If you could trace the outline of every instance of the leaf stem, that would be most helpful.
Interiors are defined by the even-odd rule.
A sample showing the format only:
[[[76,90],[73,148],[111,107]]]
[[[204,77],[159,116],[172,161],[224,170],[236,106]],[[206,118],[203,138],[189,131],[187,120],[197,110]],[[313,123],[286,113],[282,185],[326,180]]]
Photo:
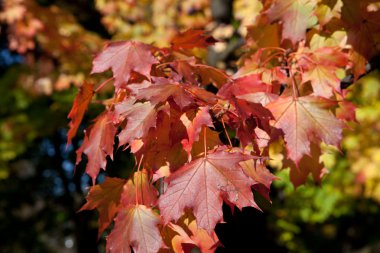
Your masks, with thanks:
[[[288,58],[286,62],[287,66],[287,67],[291,67],[288,69],[289,76],[291,79],[292,83],[292,87],[293,99],[296,100],[299,96],[299,92],[298,88],[296,84],[296,82],[293,71],[291,66],[292,66],[290,62],[288,62],[292,60],[292,58]]]
[[[139,203],[138,198],[138,186],[137,182],[134,182],[135,186],[135,197],[136,205],[140,204]],[[138,171],[139,173],[140,169],[144,155],[143,153],[142,155],[139,162],[137,169],[137,173]]]
[[[278,47],[265,47],[260,49],[262,50],[260,51],[271,50],[278,50],[283,52],[287,52],[286,51],[284,48]]]
[[[229,144],[231,147],[232,149],[232,143],[226,128],[225,123],[223,118],[221,119],[222,121],[222,125],[225,132],[225,134],[228,140]]]
[[[101,84],[96,88],[95,93],[99,92],[107,83],[114,79],[114,77],[112,77],[108,79]]]
[[[280,56],[284,54],[281,52],[277,52],[279,53],[276,53],[267,57],[263,62],[259,64],[261,68],[262,67],[265,67],[266,64],[268,64],[268,62],[277,56]]]
[[[206,158],[207,151],[206,136],[206,127],[204,130],[204,137],[203,135],[204,139],[204,157]]]
[[[142,155],[139,162],[137,169],[137,173],[138,171],[139,173],[140,169],[144,155],[143,153]]]
[[[298,87],[297,87],[295,78],[291,70],[290,72],[291,77],[292,81],[292,85],[293,97],[295,100],[298,96],[299,98],[299,92]]]

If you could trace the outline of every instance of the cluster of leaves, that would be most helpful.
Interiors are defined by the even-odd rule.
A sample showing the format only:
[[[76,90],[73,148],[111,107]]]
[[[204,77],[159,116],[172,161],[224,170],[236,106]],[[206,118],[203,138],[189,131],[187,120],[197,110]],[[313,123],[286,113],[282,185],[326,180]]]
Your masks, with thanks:
[[[91,177],[94,184],[101,169],[106,169],[107,157],[112,159],[115,146],[129,150],[135,155],[136,171],[130,180],[107,178],[103,184],[92,186],[83,209],[99,209],[99,235],[107,228],[116,214],[114,227],[107,239],[107,251],[112,252],[130,252],[130,246],[137,252],[156,252],[161,249],[181,252],[187,247],[199,247],[203,252],[214,251],[218,244],[214,231],[215,225],[223,220],[222,207],[223,201],[232,207],[242,208],[248,206],[259,208],[252,195],[252,188],[269,200],[270,185],[275,178],[265,166],[271,144],[282,141],[286,147],[284,164],[289,165],[291,182],[297,186],[305,182],[310,173],[318,183],[326,171],[320,161],[321,143],[338,147],[345,123],[355,119],[355,107],[345,99],[347,93],[339,87],[341,79],[348,74],[357,77],[365,72],[366,60],[377,52],[378,4],[371,1],[300,1],[264,0],[260,13],[248,30],[245,48],[237,72],[231,76],[218,69],[204,64],[194,54],[194,48],[205,48],[215,43],[214,39],[199,30],[189,30],[172,38],[170,47],[161,48],[135,41],[109,42],[93,61],[92,74],[101,73],[111,69],[114,76],[95,88],[91,82],[84,83],[75,100],[70,116],[69,144],[74,136],[92,97],[107,84],[113,82],[115,96],[104,101],[105,109],[86,131],[83,143],[77,151],[77,165],[81,162],[84,153],[87,157],[86,173]],[[373,32],[357,33],[357,29],[365,29]],[[363,41],[369,45],[364,52]]]
[[[6,69],[7,74],[3,76],[1,89],[5,95],[1,102],[4,106],[1,112],[0,129],[2,129],[0,136],[0,178],[8,177],[10,167],[9,163],[29,148],[26,144],[30,144],[38,138],[46,136],[49,132],[39,130],[40,125],[45,129],[42,118],[45,114],[41,110],[37,117],[33,113],[34,105],[49,101],[53,101],[50,108],[44,108],[44,112],[51,112],[56,116],[56,110],[69,111],[72,100],[76,92],[76,87],[70,86],[80,86],[91,69],[91,62],[94,54],[99,51],[107,38],[129,38],[136,37],[147,42],[157,41],[168,44],[168,40],[180,27],[193,26],[196,22],[192,22],[193,18],[199,20],[200,12],[199,8],[208,8],[206,1],[199,5],[194,1],[177,1],[177,5],[167,4],[162,6],[159,1],[119,1],[117,7],[111,3],[117,1],[97,1],[92,12],[87,7],[91,6],[91,1],[74,1],[70,2],[57,0],[48,1],[32,0],[3,0],[0,5],[0,22],[2,33],[2,46],[8,45],[4,52],[12,51],[11,55],[17,55],[18,62],[22,65],[11,69]],[[118,24],[123,23],[118,30],[107,25],[107,21],[110,15],[116,18]],[[166,7],[170,7],[170,12],[175,13],[176,17],[161,23],[157,21],[169,16],[165,15]],[[210,19],[209,8],[202,22],[197,21],[197,27],[204,27]],[[149,33],[141,27],[146,26],[147,14],[154,11],[154,18],[149,21]],[[52,124],[49,128],[53,130],[65,126],[59,119],[59,124]],[[97,10],[104,16],[98,20],[96,15],[92,15]],[[89,79],[94,82],[105,77],[93,77]],[[100,27],[88,26],[88,23],[99,23]],[[175,12],[180,5],[184,7],[180,13]],[[134,32],[126,32],[123,26],[127,26]],[[92,14],[84,22],[82,18]],[[77,10],[81,11],[81,15],[76,15]],[[127,12],[128,20],[123,16]],[[181,25],[176,25],[181,18]],[[190,10],[196,8],[196,13]],[[105,27],[100,26],[102,21]],[[82,9],[87,9],[85,14]],[[119,8],[124,11],[118,12]]]

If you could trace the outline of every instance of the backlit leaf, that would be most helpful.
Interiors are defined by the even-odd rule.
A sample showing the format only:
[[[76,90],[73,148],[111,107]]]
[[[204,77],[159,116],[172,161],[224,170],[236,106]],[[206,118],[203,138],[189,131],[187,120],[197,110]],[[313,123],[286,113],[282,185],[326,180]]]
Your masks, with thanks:
[[[76,164],[78,165],[82,158],[81,158],[83,153],[87,155],[88,161],[86,168],[86,172],[92,179],[93,184],[95,184],[95,180],[101,168],[105,170],[107,162],[106,157],[109,156],[113,160],[113,153],[114,137],[116,133],[116,128],[113,124],[112,119],[112,115],[106,111],[99,116],[95,120],[95,124],[86,132],[84,141],[81,146],[77,151],[77,157]]]
[[[118,89],[122,85],[127,83],[131,76],[132,70],[148,77],[150,76],[151,66],[158,62],[153,56],[151,50],[151,46],[144,44],[140,42],[130,41],[124,42],[114,42],[107,44],[101,53],[97,55],[93,61],[93,67],[91,73],[100,73],[112,68],[113,75],[115,79],[115,85]]]
[[[306,96],[304,97],[300,97],[295,99],[291,97],[280,98],[266,106],[273,114],[275,120],[273,126],[280,129],[284,132],[284,137],[287,149],[287,156],[298,166],[299,162],[304,155],[311,155],[310,150],[311,141],[318,144],[322,141],[328,144],[338,146],[342,135],[342,131],[343,123],[338,120],[330,111],[325,108],[331,105],[331,101],[318,97]]]
[[[85,111],[86,111],[89,104],[90,103],[94,93],[93,88],[94,90],[94,84],[86,82],[84,82],[74,100],[72,108],[67,117],[71,119],[69,126],[70,128],[67,135],[67,143],[70,144],[72,139],[75,135],[80,124],[83,118]]]
[[[253,183],[244,173],[238,162],[250,159],[250,156],[239,153],[231,153],[222,150],[218,150],[203,157],[195,160],[185,165],[168,178],[169,185],[165,193],[159,198],[159,207],[165,223],[167,223],[172,220],[177,220],[182,214],[185,208],[192,208],[197,221],[198,226],[204,229],[210,234],[217,223],[223,220],[222,209],[223,199],[227,200],[241,208],[247,206],[252,206],[258,208],[255,202],[250,188]]]
[[[283,39],[290,39],[294,44],[299,41],[305,39],[306,29],[310,28],[317,23],[317,19],[314,13],[317,4],[317,0],[275,0],[273,4],[267,12],[268,17],[271,22],[281,20],[282,24],[282,35]]]
[[[143,205],[130,205],[120,210],[115,220],[115,225],[111,233],[107,238],[107,243],[106,245],[107,253],[127,253],[131,252],[130,246],[132,247],[134,252],[139,253],[157,253],[163,243],[161,237],[159,230],[157,226],[160,222],[159,216],[151,209]]]
[[[119,209],[121,194],[123,190],[123,187],[127,180],[116,178],[106,177],[104,182],[101,184],[95,185],[90,188],[87,198],[87,202],[79,211],[87,210],[91,210],[96,208],[99,213],[99,217],[98,221],[99,225],[99,229],[98,238],[99,238],[101,234],[109,225]]]

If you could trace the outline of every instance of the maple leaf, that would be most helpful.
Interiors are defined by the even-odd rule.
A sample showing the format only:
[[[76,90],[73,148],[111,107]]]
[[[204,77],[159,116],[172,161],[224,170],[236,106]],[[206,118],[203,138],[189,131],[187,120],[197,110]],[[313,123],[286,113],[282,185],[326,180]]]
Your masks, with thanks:
[[[321,140],[327,144],[338,146],[341,138],[343,123],[334,116],[331,111],[327,110],[326,107],[331,107],[335,102],[319,97],[305,96],[296,98],[290,97],[280,98],[266,106],[272,113],[275,119],[274,127],[281,129],[283,131],[287,149],[287,156],[298,166],[299,162],[304,155],[310,155],[310,146],[311,142],[319,143]]]
[[[117,253],[121,252],[126,253],[130,253],[131,251],[130,247],[132,247],[134,252],[139,253],[157,253],[163,243],[159,230],[157,226],[160,222],[160,218],[152,209],[142,205],[129,205],[129,206],[119,211],[117,216],[115,219],[115,226],[110,234],[107,238],[106,248],[108,253]]]
[[[198,141],[199,139],[199,135],[201,131],[203,126],[214,127],[212,121],[211,117],[209,113],[209,107],[200,107],[199,110],[193,120],[191,121],[187,118],[186,114],[183,114],[180,119],[187,129],[188,139],[183,139],[181,142],[185,151],[190,155],[194,142]]]
[[[145,136],[148,132],[151,127],[156,127],[157,113],[157,109],[149,101],[145,102],[141,102],[135,103],[134,98],[123,101],[115,106],[115,117],[114,121],[119,122],[124,121],[122,120],[127,119],[127,124],[121,131],[118,135],[119,141],[119,146],[122,146],[128,143],[132,143],[134,140],[139,139]]]
[[[272,113],[266,108],[261,105],[263,104],[249,102],[245,99],[240,99],[234,98],[231,102],[231,106],[228,112],[232,112],[229,116],[229,123],[232,127],[237,128],[237,134],[243,147],[244,147],[251,143],[255,139],[257,139],[257,135],[255,133],[253,129],[259,127],[269,133],[270,129],[269,121],[273,118]]]
[[[257,22],[253,25],[247,26],[246,43],[248,47],[253,48],[277,47],[281,45],[280,27],[278,23],[269,24],[268,17],[262,15],[258,17]]]
[[[187,252],[192,249],[197,248],[203,253],[211,253],[215,252],[216,248],[219,243],[219,241],[214,231],[211,236],[203,229],[198,228],[196,221],[193,217],[187,217],[187,214],[184,215],[177,224],[169,223],[166,228],[166,234],[170,239],[171,245],[171,249],[176,253],[180,253]],[[167,231],[170,229],[172,231]]]
[[[258,103],[264,106],[273,101],[277,100],[279,96],[275,94],[266,92],[258,92],[254,93],[249,93],[242,95],[237,96],[238,99],[240,99],[244,100],[248,102],[254,103]]]
[[[236,78],[248,75],[253,74],[257,75],[264,83],[273,83],[277,82],[282,83],[286,83],[288,78],[286,73],[283,68],[277,65],[281,65],[281,59],[284,55],[284,52],[278,47],[271,47],[267,48],[259,48],[254,54],[248,53],[240,59],[243,60],[243,64],[234,75],[234,78]]]
[[[174,101],[181,109],[191,104],[194,100],[189,93],[185,89],[185,85],[178,83],[166,83],[160,84],[150,86],[150,87],[139,89],[139,93],[135,94],[138,99],[146,99],[150,101],[155,104],[162,102],[167,102],[168,98],[172,97]]]
[[[356,79],[366,71],[365,67],[367,60],[379,53],[379,48],[375,45],[378,45],[380,40],[379,32],[380,32],[380,17],[378,8],[371,9],[369,4],[377,2],[374,0],[365,0],[359,1],[343,0],[342,13],[341,19],[344,22],[348,37],[348,44],[352,45],[353,49],[350,53],[350,58],[354,63],[353,72]]]
[[[256,138],[256,143],[259,149],[260,148],[264,148],[268,146],[269,142],[271,139],[267,132],[257,127],[254,130],[254,131]]]
[[[270,101],[277,98],[277,95],[269,93],[273,90],[273,86],[262,82],[260,74],[253,74],[241,77],[233,80],[222,87],[217,94],[221,97],[228,100],[228,109],[227,114],[229,123],[233,128],[237,128],[237,135],[242,145],[246,146],[254,140],[256,136],[254,133],[253,129],[259,126],[263,129],[269,132],[270,131],[269,120],[273,118],[270,111],[267,110],[263,105]]]
[[[218,99],[216,95],[202,88],[192,85],[187,87],[186,86],[187,93],[188,91],[198,104],[204,105],[203,104],[213,105],[217,103]]]
[[[340,92],[340,79],[337,75],[337,71],[339,68],[346,67],[348,63],[348,55],[342,52],[341,48],[335,47],[322,47],[312,52],[308,52],[308,50],[305,52],[300,54],[298,63],[303,71],[302,76],[303,82],[310,81],[315,95],[324,97],[329,98],[333,95],[333,91]]]
[[[208,234],[206,230],[199,228],[195,220],[188,222],[188,227],[192,234],[190,237],[195,243],[198,247],[202,253],[210,253],[215,252],[216,248],[219,243],[218,237],[217,236],[215,232],[214,232],[210,235]]]
[[[204,86],[212,83],[215,87],[219,88],[229,80],[229,76],[221,70],[207,65],[201,64],[197,64],[195,58],[188,58],[184,60],[177,60],[169,64],[181,78],[183,80],[192,84],[196,85],[200,84]]]
[[[94,92],[93,87],[94,89],[94,84],[85,81],[82,86],[81,86],[79,91],[74,100],[73,105],[67,117],[71,119],[69,125],[70,128],[67,135],[67,145],[71,144],[72,139],[76,134],[78,128],[83,118],[85,112],[93,96]]]
[[[167,223],[172,220],[177,220],[181,215],[185,208],[192,208],[199,227],[205,229],[210,235],[217,222],[222,221],[222,204],[224,199],[236,205],[240,208],[248,206],[258,207],[254,201],[252,193],[250,188],[253,183],[244,173],[238,162],[250,159],[250,156],[239,153],[231,153],[221,150],[217,151],[195,160],[185,165],[169,176],[168,180],[169,184],[165,193],[161,195],[158,204],[165,223]]]
[[[215,44],[216,40],[211,36],[206,35],[204,30],[200,30],[190,29],[180,34],[179,34],[173,38],[171,42],[173,51],[174,50],[200,48],[205,48],[211,45]]]
[[[182,253],[186,252],[187,249],[188,251],[188,246],[185,251],[184,247],[190,245],[191,245],[190,251],[191,250],[196,247],[196,244],[182,227],[182,223],[181,226],[173,223],[169,223],[169,224],[161,229],[161,234],[163,238],[165,243],[169,248],[170,251],[176,253]]]
[[[356,106],[352,102],[343,100],[338,103],[339,104],[339,108],[337,108],[336,114],[339,119],[346,121],[351,121],[356,122]]]
[[[244,147],[252,138],[248,137],[251,136],[253,131],[247,126],[251,123],[245,122],[248,120],[254,119],[255,128],[259,122],[263,129],[267,129],[269,121],[272,117],[271,113],[266,108],[262,107],[267,103],[277,98],[277,95],[271,93],[274,89],[274,85],[264,83],[261,79],[261,74],[252,74],[235,79],[231,82],[226,84],[218,91],[218,95],[230,101],[230,105],[234,105],[230,109],[233,114],[238,116],[233,119],[239,128],[238,133],[241,137],[240,133],[247,132],[245,135],[249,138],[243,138],[242,142]],[[248,128],[245,130],[242,128]]]
[[[119,209],[121,193],[122,193],[124,184],[126,183],[126,180],[117,178],[105,177],[105,181],[102,183],[91,187],[88,194],[86,198],[87,203],[83,205],[79,211],[87,210],[91,210],[96,208],[99,213],[98,224],[99,224],[98,237],[99,239],[101,234],[109,225]]]
[[[228,81],[230,80],[229,76],[221,70],[213,67],[211,66],[200,64],[194,64],[193,67],[194,71],[199,75],[200,79],[202,85],[206,85],[210,83],[214,85],[215,87],[220,88]]]
[[[283,39],[290,39],[294,45],[299,41],[305,39],[306,30],[311,27],[317,23],[317,18],[314,13],[317,4],[317,0],[275,0],[271,7],[267,11],[267,15],[270,21],[271,22],[281,20],[283,26],[282,29],[282,35]]]
[[[139,157],[144,154],[144,167],[155,170],[170,163],[170,169],[175,169],[181,166],[185,163],[187,158],[186,153],[181,145],[180,141],[186,137],[186,129],[180,120],[182,112],[178,112],[173,108],[171,107],[169,113],[163,110],[158,113],[156,128],[152,128],[147,135],[142,140],[144,143],[143,147],[134,155]]]
[[[311,147],[310,155],[306,155],[302,157],[297,168],[292,160],[285,159],[282,166],[290,168],[290,172],[289,177],[295,188],[305,183],[309,174],[313,174],[312,175],[314,182],[319,183],[321,182],[322,178],[328,171],[324,166],[322,162],[320,162],[321,150],[319,146],[315,143],[311,143]]]
[[[280,67],[266,68],[258,65],[255,58],[250,58],[245,61],[244,64],[234,76],[236,78],[251,74],[252,74],[260,75],[260,78],[264,83],[271,84],[275,87],[272,88],[275,88],[281,84],[287,83],[288,78],[286,74],[282,68]]]
[[[315,65],[312,69],[302,74],[303,80],[304,82],[310,81],[313,88],[313,91],[316,96],[320,96],[324,97],[329,98],[333,95],[333,90],[340,92],[340,80],[332,70],[331,68],[321,65]]]
[[[256,182],[257,183],[252,186],[256,190],[269,201],[270,201],[269,192],[270,194],[270,187],[273,181],[277,179],[277,177],[272,174],[265,166],[261,161],[255,161],[252,159],[250,160],[244,161],[240,163],[244,171],[252,180]]]
[[[88,161],[86,168],[86,172],[92,179],[93,184],[95,184],[95,180],[101,168],[105,169],[107,162],[106,157],[109,156],[113,160],[113,153],[114,137],[116,133],[116,128],[112,122],[112,115],[106,111],[100,115],[95,119],[95,124],[86,132],[84,140],[80,148],[76,152],[77,156],[76,165],[80,164],[81,158],[83,153],[87,155]]]
[[[244,76],[233,80],[225,85],[223,85],[221,89],[218,91],[218,95],[224,98],[228,99],[233,97],[234,96],[238,96],[246,94],[261,92],[269,92],[272,90],[272,86],[263,82],[261,79],[261,75],[259,74],[253,74],[245,76]]]
[[[118,89],[122,85],[128,83],[129,80],[133,71],[137,72],[147,77],[150,77],[151,66],[159,61],[151,54],[152,47],[143,43],[134,41],[121,41],[119,42],[113,42],[106,45],[102,52],[97,55],[94,59],[91,74],[103,72],[111,68],[115,79],[115,85]]]

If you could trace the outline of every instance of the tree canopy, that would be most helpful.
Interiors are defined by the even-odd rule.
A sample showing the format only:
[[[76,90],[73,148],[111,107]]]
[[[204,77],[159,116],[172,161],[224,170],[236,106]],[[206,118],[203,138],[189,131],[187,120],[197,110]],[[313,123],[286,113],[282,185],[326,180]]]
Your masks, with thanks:
[[[273,251],[312,252],[363,248],[378,244],[379,207],[378,114],[379,83],[378,60],[380,32],[379,5],[377,1],[272,0],[198,1],[159,0],[136,1],[117,0],[73,1],[49,0],[3,0],[0,13],[1,31],[1,62],[0,157],[1,231],[21,230],[14,239],[4,231],[0,250],[6,252],[72,252],[75,247],[78,252],[129,252],[186,251],[197,248],[202,252],[227,251],[251,246],[254,239],[259,249],[265,246]],[[86,210],[97,209],[98,217]],[[243,230],[248,230],[255,235],[250,237]],[[99,225],[92,225],[97,218]]]

